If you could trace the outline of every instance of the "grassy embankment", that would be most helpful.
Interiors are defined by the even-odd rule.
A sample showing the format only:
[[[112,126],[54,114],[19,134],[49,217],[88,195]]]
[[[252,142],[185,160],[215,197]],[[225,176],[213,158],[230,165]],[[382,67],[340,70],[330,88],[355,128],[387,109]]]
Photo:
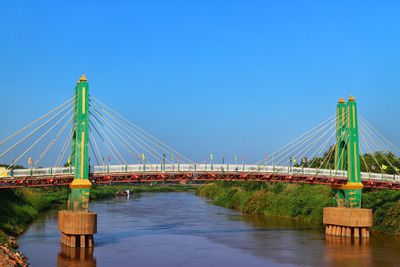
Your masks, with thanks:
[[[319,185],[310,185],[288,184],[278,183],[272,184],[248,182],[241,183],[237,182],[218,182],[201,186],[197,191],[198,195],[211,199],[214,204],[229,208],[236,209],[247,213],[262,214],[269,216],[278,216],[300,218],[307,220],[318,225],[322,225],[322,208],[332,206],[332,191],[330,187]],[[373,209],[374,215],[374,230],[390,233],[400,236],[400,192],[388,190],[377,190],[375,191],[366,191],[363,195],[363,207]]]
[[[38,189],[27,188],[23,189],[5,189],[0,191],[0,244],[6,243],[6,237],[4,233],[14,236],[19,235],[24,232],[27,227],[37,216],[41,212],[55,208],[65,206],[67,199],[67,188],[42,188]],[[101,186],[93,187],[90,192],[90,199],[94,201],[98,200],[111,198],[115,197],[117,193],[127,189],[134,193],[141,192],[166,192],[187,191],[193,189],[193,187],[181,185],[171,186],[130,186]]]

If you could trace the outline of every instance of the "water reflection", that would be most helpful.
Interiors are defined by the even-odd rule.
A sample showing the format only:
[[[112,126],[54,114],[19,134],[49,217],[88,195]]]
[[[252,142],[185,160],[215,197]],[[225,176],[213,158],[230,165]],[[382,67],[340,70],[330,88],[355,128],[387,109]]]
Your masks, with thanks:
[[[324,229],[316,227],[304,221],[286,218],[261,216],[248,214],[243,214],[244,221],[259,231],[252,233],[253,242],[257,244],[252,252],[258,256],[272,258],[281,263],[289,263],[293,262],[300,265],[339,267],[343,266],[356,267],[367,267],[378,266],[382,267],[391,266],[400,266],[400,258],[397,256],[400,250],[400,241],[392,236],[376,233],[374,233],[370,239],[358,239],[324,235]]]
[[[61,247],[57,260],[57,266],[60,267],[95,267],[96,265],[96,259],[93,255],[94,248],[72,248],[61,245]]]
[[[320,228],[305,221],[282,217],[275,217],[247,214],[243,214],[243,220],[258,231],[253,231],[250,235],[254,244],[252,252],[259,257],[272,258],[278,263],[283,265],[292,264],[296,266],[326,266],[326,263],[321,255],[323,252],[324,242],[322,232]]]
[[[327,235],[325,238],[324,260],[328,262],[331,267],[347,266],[352,267],[367,267],[374,266],[372,258],[372,249],[370,245],[370,240],[365,238],[361,239],[348,238],[335,236],[331,236]]]
[[[244,213],[242,216],[244,221],[249,224],[255,227],[266,228],[270,228],[293,229],[309,229],[311,228],[316,229],[315,226],[303,220],[299,219],[295,219],[283,217],[271,216],[266,216],[255,214],[248,214]]]

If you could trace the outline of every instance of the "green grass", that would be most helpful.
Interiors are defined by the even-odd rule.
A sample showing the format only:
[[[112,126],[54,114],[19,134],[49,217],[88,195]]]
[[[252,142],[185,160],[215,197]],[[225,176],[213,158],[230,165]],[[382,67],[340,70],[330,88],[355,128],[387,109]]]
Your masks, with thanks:
[[[50,209],[53,206],[64,203],[67,197],[66,188],[61,188],[57,189],[17,189],[19,190],[7,189],[1,190],[0,195],[0,229],[8,234],[15,235],[21,234],[25,230],[27,225],[42,211]]]
[[[390,190],[374,190],[372,191],[368,191],[363,194],[362,206],[365,208],[369,208],[373,210],[374,216],[374,228],[380,231],[390,233],[395,235],[400,236],[400,191]]]
[[[212,199],[213,203],[224,207],[237,209],[244,212],[258,214],[264,214],[270,216],[283,216],[301,218],[319,223],[322,223],[322,211],[323,207],[332,205],[332,194],[330,189],[324,186],[316,186],[312,187],[305,185],[274,183],[276,184],[254,183],[235,183],[218,182],[201,186],[197,191],[198,195]]]
[[[318,225],[322,225],[322,216],[323,208],[332,206],[333,202],[332,189],[328,186],[274,183],[273,184],[248,182],[217,182],[201,186],[197,191],[198,195],[211,199],[214,204],[229,208],[237,209],[244,212],[256,214],[264,214],[270,216],[281,216],[305,219]],[[388,190],[377,190],[373,191],[364,191],[362,207],[372,209],[374,214],[374,230],[385,232],[400,236],[400,192]]]

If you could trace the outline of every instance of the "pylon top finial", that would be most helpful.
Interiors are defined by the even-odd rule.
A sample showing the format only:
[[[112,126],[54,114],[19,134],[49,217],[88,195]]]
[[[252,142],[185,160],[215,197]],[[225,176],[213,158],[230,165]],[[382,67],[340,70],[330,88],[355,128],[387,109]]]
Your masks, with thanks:
[[[83,74],[82,75],[79,80],[79,82],[86,82],[87,80],[86,76]]]
[[[342,97],[339,99],[339,103],[345,103],[345,101],[343,97]]]
[[[355,101],[355,97],[354,96],[350,96],[349,99],[350,102],[354,102]]]

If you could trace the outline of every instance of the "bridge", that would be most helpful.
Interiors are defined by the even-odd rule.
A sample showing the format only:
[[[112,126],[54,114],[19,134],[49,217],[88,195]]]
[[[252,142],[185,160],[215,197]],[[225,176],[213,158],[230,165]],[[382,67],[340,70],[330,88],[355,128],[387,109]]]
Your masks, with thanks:
[[[88,213],[90,188],[93,184],[144,183],[164,182],[169,183],[201,183],[220,180],[237,181],[276,182],[330,185],[335,194],[335,206],[356,210],[361,208],[362,188],[371,188],[400,190],[400,158],[394,154],[399,153],[400,149],[364,118],[359,117],[355,98],[351,96],[347,102],[340,98],[334,115],[263,159],[253,164],[246,164],[242,156],[242,164],[238,164],[236,155],[234,164],[225,164],[225,156],[222,164],[215,164],[213,153],[208,161],[196,163],[147,132],[93,96],[89,95],[89,83],[83,74],[77,83],[73,97],[9,136],[0,142],[0,160],[7,164],[0,171],[0,188],[69,186],[68,210],[59,214],[59,226],[62,233],[62,242],[69,246],[84,246],[93,244],[92,234],[96,232],[95,214]],[[58,150],[54,164],[42,168],[41,163],[44,158],[49,162],[54,155],[48,151]],[[26,168],[17,165],[26,161],[30,166]],[[335,222],[326,224],[336,227]]]
[[[114,165],[94,166],[90,168],[90,172],[89,179],[92,184],[103,184],[134,183],[138,184],[159,182],[170,183],[196,183],[209,182],[221,180],[232,181],[284,182],[289,183],[319,184],[323,185],[340,186],[347,183],[347,171],[342,171],[327,169],[267,165],[213,164],[150,164],[146,165],[138,164],[132,165]],[[68,186],[74,178],[74,167],[54,167],[52,168],[28,169],[20,169],[14,170],[12,177],[10,174],[0,180],[0,188],[42,187],[61,186]],[[400,175],[395,175],[361,172],[361,181],[365,188],[370,188],[400,190]]]

